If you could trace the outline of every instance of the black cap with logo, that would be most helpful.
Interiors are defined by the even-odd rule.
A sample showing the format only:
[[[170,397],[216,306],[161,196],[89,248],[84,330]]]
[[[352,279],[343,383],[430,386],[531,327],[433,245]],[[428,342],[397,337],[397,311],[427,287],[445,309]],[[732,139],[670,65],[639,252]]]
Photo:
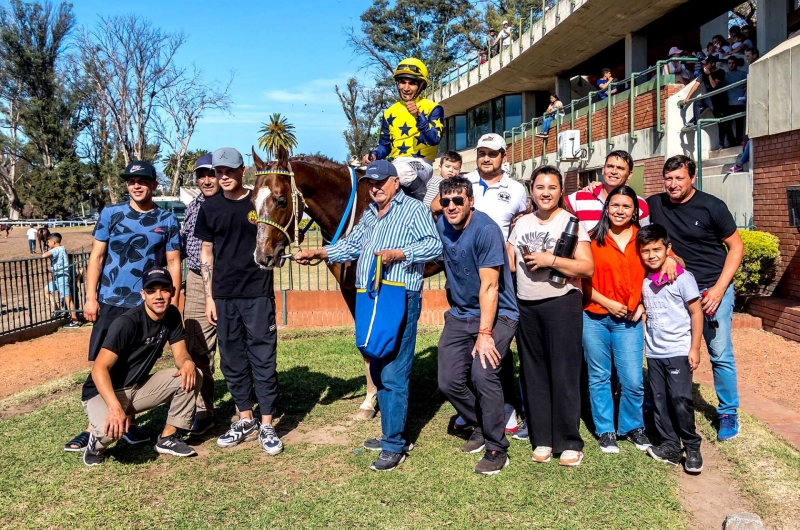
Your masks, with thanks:
[[[138,177],[149,180],[156,181],[157,177],[156,171],[154,167],[151,163],[144,161],[132,161],[127,165],[125,169],[120,175],[122,179],[127,180],[133,177]]]
[[[171,275],[167,269],[160,267],[154,267],[144,272],[142,276],[142,284],[144,289],[155,285],[172,286],[173,283]]]

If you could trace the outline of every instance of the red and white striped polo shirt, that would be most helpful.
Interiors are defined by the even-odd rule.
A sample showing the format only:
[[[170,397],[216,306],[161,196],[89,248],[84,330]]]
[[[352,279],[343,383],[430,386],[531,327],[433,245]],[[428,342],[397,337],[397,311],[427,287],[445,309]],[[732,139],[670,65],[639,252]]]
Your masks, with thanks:
[[[591,232],[599,221],[602,216],[605,202],[600,196],[604,186],[598,186],[590,192],[580,190],[568,195],[565,199],[566,207],[570,211],[577,217],[587,232]],[[649,209],[646,200],[637,196],[639,204],[639,223],[642,227],[649,224]]]

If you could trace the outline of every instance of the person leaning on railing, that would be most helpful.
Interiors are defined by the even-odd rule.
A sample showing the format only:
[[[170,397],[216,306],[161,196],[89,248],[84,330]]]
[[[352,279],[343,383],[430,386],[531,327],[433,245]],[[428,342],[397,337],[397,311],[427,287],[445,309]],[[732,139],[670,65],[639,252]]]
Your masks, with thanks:
[[[550,95],[550,103],[542,119],[541,131],[536,135],[542,138],[547,138],[551,124],[558,114],[563,114],[563,104],[555,93]]]
[[[716,66],[717,60],[716,56],[709,56],[703,62],[703,70],[700,79],[690,89],[686,97],[687,102],[695,94],[702,84],[705,88],[706,93],[719,89],[725,86],[725,72]],[[727,96],[723,93],[700,99],[693,102],[693,117],[686,125],[694,126],[706,108],[712,110],[714,117],[719,118],[724,116],[727,109]],[[720,146],[724,143],[720,129]]]
[[[602,76],[597,80],[596,85],[600,91],[598,95],[599,99],[606,99],[610,95],[616,94],[618,88],[612,87],[615,80],[612,76],[610,68],[604,68],[602,71]]]

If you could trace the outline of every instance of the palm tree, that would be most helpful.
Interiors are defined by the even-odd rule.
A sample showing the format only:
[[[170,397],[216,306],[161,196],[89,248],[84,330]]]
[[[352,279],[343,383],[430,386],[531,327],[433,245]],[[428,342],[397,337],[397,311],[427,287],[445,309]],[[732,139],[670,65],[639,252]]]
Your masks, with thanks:
[[[270,117],[270,122],[261,124],[263,125],[259,132],[261,135],[258,141],[259,147],[265,150],[269,158],[274,158],[277,152],[278,148],[283,147],[287,152],[291,154],[293,148],[297,146],[298,142],[294,133],[295,127],[287,122],[289,121],[279,113],[273,113]]]

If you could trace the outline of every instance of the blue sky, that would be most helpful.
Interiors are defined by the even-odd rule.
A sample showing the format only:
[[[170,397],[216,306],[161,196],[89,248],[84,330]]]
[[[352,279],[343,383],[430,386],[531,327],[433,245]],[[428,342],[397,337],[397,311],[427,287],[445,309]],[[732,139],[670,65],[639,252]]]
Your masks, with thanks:
[[[148,18],[156,25],[170,31],[182,31],[189,37],[179,53],[178,62],[188,66],[194,63],[204,70],[206,78],[227,82],[233,69],[235,75],[231,91],[233,104],[231,116],[212,111],[206,114],[193,136],[190,148],[214,149],[225,146],[235,147],[245,154],[257,143],[258,130],[272,112],[280,112],[295,126],[299,144],[297,152],[321,152],[338,160],[345,160],[346,148],[342,135],[346,122],[334,89],[336,84],[342,87],[350,76],[357,74],[362,63],[347,46],[343,28],[352,25],[360,28],[359,15],[371,4],[371,0],[286,0],[236,1],[226,2],[175,0],[72,0],[78,24],[85,27],[96,24],[98,17],[132,13]]]

